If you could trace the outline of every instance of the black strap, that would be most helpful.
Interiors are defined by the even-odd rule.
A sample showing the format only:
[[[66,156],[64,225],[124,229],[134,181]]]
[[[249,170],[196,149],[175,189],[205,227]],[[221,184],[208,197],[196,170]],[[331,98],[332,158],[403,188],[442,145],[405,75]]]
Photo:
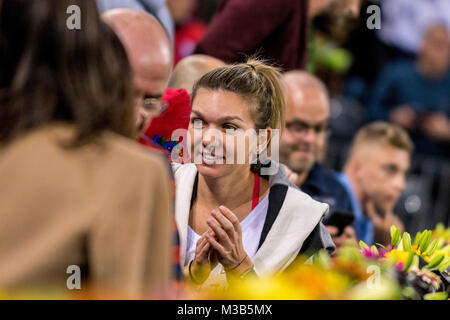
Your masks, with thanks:
[[[198,185],[199,176],[198,172],[197,172],[194,183],[193,188],[191,200],[190,205],[190,210],[192,210],[193,205],[197,197],[197,193]]]
[[[269,198],[269,202],[267,214],[265,222],[263,228],[259,244],[258,249],[262,246],[278,215],[284,202],[288,190],[288,186],[284,185],[275,185],[270,189]]]
[[[144,9],[146,11],[156,17],[156,15],[153,7],[151,7],[148,3],[143,0],[137,0],[137,1]]]
[[[319,222],[304,242],[301,249],[299,254],[305,254],[308,256],[310,256],[316,252],[324,248],[323,242],[320,233],[320,224]]]

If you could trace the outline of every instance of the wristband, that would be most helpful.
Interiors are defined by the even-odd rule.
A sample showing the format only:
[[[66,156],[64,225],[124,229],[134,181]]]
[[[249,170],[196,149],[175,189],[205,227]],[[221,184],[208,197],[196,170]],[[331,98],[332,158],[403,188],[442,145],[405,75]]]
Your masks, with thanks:
[[[246,260],[247,256],[247,254],[242,261],[234,267],[230,269],[228,269],[224,267],[224,270],[227,272],[232,271],[236,269]]]

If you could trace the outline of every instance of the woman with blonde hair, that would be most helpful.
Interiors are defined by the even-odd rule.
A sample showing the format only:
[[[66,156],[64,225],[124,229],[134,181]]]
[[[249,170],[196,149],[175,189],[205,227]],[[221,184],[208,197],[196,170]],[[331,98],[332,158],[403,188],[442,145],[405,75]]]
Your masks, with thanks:
[[[269,175],[261,164],[270,160],[263,157],[276,137],[276,130],[281,130],[284,126],[285,103],[277,69],[251,58],[247,63],[224,66],[207,73],[195,84],[191,98],[192,108],[189,135],[195,139],[190,144],[191,159],[196,162],[183,165],[173,164],[177,186],[176,217],[181,239],[181,262],[185,267],[185,273],[196,284],[208,285],[227,284],[227,280],[238,279],[250,274],[265,275],[281,272],[287,268],[299,254],[312,254],[322,248],[333,250],[334,246],[328,233],[320,221],[328,210],[328,206],[313,200],[289,182],[281,168],[274,161],[267,163],[276,167],[275,174]],[[243,138],[245,142],[245,161],[238,163],[236,154]],[[250,129],[260,131],[253,143],[247,133]]]

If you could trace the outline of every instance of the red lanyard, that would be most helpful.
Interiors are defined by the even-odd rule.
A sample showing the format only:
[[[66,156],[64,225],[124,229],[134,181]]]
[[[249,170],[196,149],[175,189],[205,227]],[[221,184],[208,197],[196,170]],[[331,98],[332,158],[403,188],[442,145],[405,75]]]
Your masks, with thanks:
[[[252,211],[255,209],[259,202],[260,186],[260,178],[258,174],[256,173],[254,173],[254,185],[253,194],[252,207]]]

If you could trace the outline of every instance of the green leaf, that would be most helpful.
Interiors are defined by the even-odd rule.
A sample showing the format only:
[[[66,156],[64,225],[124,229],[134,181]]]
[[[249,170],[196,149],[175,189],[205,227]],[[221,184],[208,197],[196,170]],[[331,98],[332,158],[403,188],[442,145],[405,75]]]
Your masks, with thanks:
[[[394,228],[396,228],[391,239],[391,244],[392,248],[396,247],[400,242],[401,231],[398,227],[397,229],[394,225]]]
[[[431,256],[435,251],[437,247],[438,243],[438,240],[436,239],[434,239],[429,247],[427,251],[427,256]]]
[[[419,268],[420,261],[419,256],[415,255],[414,256],[412,265],[410,269],[413,267],[418,268]]]
[[[384,262],[384,266],[388,269],[392,268],[393,267],[397,264],[396,258],[395,257],[391,257],[389,258]]]
[[[402,243],[403,245],[403,250],[406,251],[411,251],[411,237],[409,233],[408,232],[404,232],[403,235]]]
[[[371,249],[370,249],[373,254],[377,256],[379,255],[379,253],[375,245],[372,245]]]
[[[424,300],[447,300],[448,296],[449,295],[445,292],[437,292],[433,293],[429,293],[424,295]]]
[[[390,230],[391,239],[395,238],[394,237],[394,235],[396,231],[397,227],[395,225],[391,225]]]
[[[422,236],[422,237],[419,248],[420,248],[420,252],[423,253],[426,251],[429,245],[430,240],[432,235],[432,232],[427,230],[427,232],[426,230]]]
[[[418,246],[420,242],[422,235],[422,233],[420,232],[418,232],[415,237],[414,241],[414,245],[417,245]]]
[[[437,249],[438,249],[443,247],[445,243],[445,239],[443,238],[438,238],[437,241],[438,239]],[[450,249],[449,252],[450,254]]]
[[[404,266],[403,271],[409,271],[409,270],[413,263],[414,257],[416,256],[414,252],[410,252],[408,257],[406,261]]]
[[[443,260],[444,260],[445,256],[441,254],[439,254],[434,257],[426,267],[426,268],[430,270],[439,266]]]
[[[321,250],[314,256],[313,261],[313,263],[325,269],[328,269],[330,266],[330,258],[326,250]]]
[[[448,257],[446,257],[442,263],[438,266],[438,268],[440,272],[444,272],[446,269],[450,267],[450,258]]]
[[[450,244],[447,245],[439,251],[446,253],[450,253]]]
[[[402,293],[403,297],[407,299],[408,300],[418,300],[421,298],[417,295],[419,294],[411,287],[405,287],[402,289]]]
[[[374,244],[382,248],[386,251],[388,251],[388,249],[386,248],[387,247],[379,243],[376,243]]]
[[[370,247],[365,243],[361,240],[359,242],[359,246],[363,249],[370,250]]]
[[[438,223],[436,226],[436,232],[439,234],[445,231],[445,227],[443,223]]]

